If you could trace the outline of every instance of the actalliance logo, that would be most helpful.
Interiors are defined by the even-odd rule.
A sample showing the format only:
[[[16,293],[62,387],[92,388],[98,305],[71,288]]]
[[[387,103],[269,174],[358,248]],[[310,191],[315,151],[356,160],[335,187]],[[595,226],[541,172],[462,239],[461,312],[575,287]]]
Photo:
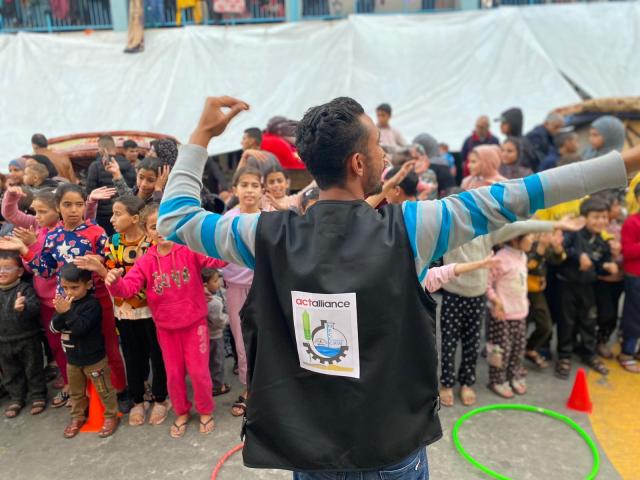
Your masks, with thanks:
[[[351,301],[326,301],[321,299],[317,300],[300,298],[296,298],[295,301],[296,305],[300,306],[309,307],[323,308],[342,309],[347,309],[351,307]]]

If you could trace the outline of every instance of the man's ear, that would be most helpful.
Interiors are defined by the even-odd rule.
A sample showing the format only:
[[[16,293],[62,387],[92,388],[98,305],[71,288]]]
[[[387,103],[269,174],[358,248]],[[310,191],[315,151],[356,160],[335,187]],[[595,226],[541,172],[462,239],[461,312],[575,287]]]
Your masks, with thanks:
[[[348,163],[353,174],[359,177],[363,177],[365,168],[365,156],[359,153],[354,153],[351,157]]]

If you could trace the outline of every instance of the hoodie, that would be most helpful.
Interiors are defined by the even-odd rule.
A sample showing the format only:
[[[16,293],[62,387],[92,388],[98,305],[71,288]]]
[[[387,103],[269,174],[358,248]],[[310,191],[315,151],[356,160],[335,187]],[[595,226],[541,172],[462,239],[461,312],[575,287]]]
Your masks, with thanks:
[[[439,193],[441,194],[451,188],[456,186],[456,182],[451,172],[448,162],[440,154],[437,140],[432,135],[425,133],[423,133],[414,138],[412,143],[421,145],[429,159],[430,164],[429,168],[436,174]]]
[[[598,149],[594,149],[590,146],[585,149],[582,156],[585,160],[597,157],[608,153],[614,150],[621,151],[624,146],[625,138],[625,126],[617,117],[606,115],[595,120],[590,126],[597,130],[604,139],[603,145]]]
[[[472,153],[476,153],[478,157],[480,165],[479,175],[466,177],[462,182],[461,187],[466,190],[487,186],[489,186],[495,183],[506,180],[499,172],[501,161],[501,155],[500,148],[496,145],[482,145],[473,149]]]
[[[221,268],[228,265],[221,260],[210,258],[195,252],[182,245],[174,244],[168,255],[160,256],[156,245],[149,248],[146,254],[139,258],[125,276],[107,288],[112,296],[128,299],[138,294],[141,290],[146,289],[147,303],[157,327],[161,329],[173,330],[188,327],[196,323],[207,321],[208,311],[201,274],[202,268]]]
[[[506,123],[510,125],[510,131],[509,135],[516,137],[521,137],[523,129],[523,111],[519,108],[516,107],[503,111],[500,116],[500,120],[502,123]]]

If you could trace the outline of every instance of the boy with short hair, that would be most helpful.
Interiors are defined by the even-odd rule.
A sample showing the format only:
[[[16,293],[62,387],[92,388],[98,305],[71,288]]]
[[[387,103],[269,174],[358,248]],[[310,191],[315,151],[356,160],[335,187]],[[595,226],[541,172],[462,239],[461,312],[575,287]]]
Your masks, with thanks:
[[[558,323],[558,360],[555,370],[556,376],[562,379],[568,379],[571,372],[571,357],[574,352],[579,355],[584,363],[602,375],[608,374],[608,369],[596,356],[596,312],[594,286],[598,277],[617,273],[618,265],[613,261],[609,244],[600,235],[608,223],[608,205],[598,198],[588,198],[581,204],[580,213],[586,220],[585,226],[577,232],[566,233],[564,243],[567,258],[560,267],[558,275],[561,304],[561,316]],[[576,340],[576,332],[581,339]]]
[[[74,263],[68,263],[60,271],[60,283],[65,296],[57,296],[54,301],[56,312],[52,318],[51,329],[54,333],[61,333],[62,345],[67,357],[67,371],[69,383],[69,392],[72,403],[71,421],[64,430],[64,438],[74,438],[86,421],[86,412],[89,400],[86,394],[87,379],[91,380],[104,407],[104,423],[97,436],[104,438],[114,434],[119,422],[116,392],[110,381],[110,370],[107,360],[104,338],[101,331],[102,310],[99,301],[89,292],[92,288],[92,272],[79,269]]]
[[[34,163],[29,165],[25,169],[25,173],[23,179],[24,183],[32,188],[32,190],[37,191],[47,188],[55,189],[58,185],[58,183],[49,178],[49,173],[47,168],[43,165],[39,163]]]
[[[123,142],[123,151],[125,159],[135,168],[139,160],[139,155],[138,144],[134,141],[129,139]]]
[[[213,396],[221,395],[229,392],[231,388],[228,384],[224,383],[224,370],[225,350],[223,332],[229,320],[225,308],[223,298],[219,292],[222,282],[222,278],[219,271],[213,268],[204,268],[201,273],[205,288],[205,294],[208,304],[208,320],[210,344],[210,351],[209,364],[213,385]]]
[[[413,171],[409,171],[399,184],[388,191],[385,196],[386,200],[389,204],[401,204],[405,201],[416,201],[418,185],[418,177]],[[396,175],[401,169],[400,167],[394,167],[387,172],[384,177],[385,181],[390,179]]]
[[[46,406],[47,391],[44,373],[44,363],[41,340],[40,311],[39,301],[32,286],[20,279],[24,271],[19,255],[15,252],[0,251],[0,370],[2,370],[2,382],[10,397],[10,403],[4,413],[5,417],[14,418],[22,410],[29,396],[32,403],[31,414],[36,415],[42,412]]]
[[[251,127],[244,130],[241,142],[242,149],[243,151],[252,150],[260,150],[262,141],[262,132],[259,128],[255,127]]]
[[[551,150],[540,165],[540,171],[557,167],[560,159],[569,155],[574,155],[578,153],[579,148],[578,141],[578,137],[574,130],[561,132],[554,136],[554,144],[556,148]]]
[[[387,103],[383,103],[376,108],[377,124],[380,134],[380,143],[382,146],[401,147],[408,145],[401,134],[395,129],[391,127],[389,122],[392,115],[392,111],[391,106]]]

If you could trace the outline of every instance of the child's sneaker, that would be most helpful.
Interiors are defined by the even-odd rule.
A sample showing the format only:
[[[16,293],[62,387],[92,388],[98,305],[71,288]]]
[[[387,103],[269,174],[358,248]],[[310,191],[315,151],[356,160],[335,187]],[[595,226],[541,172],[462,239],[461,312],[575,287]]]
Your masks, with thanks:
[[[498,345],[488,343],[486,347],[487,355],[487,360],[489,365],[495,368],[503,368],[503,349]]]
[[[510,399],[514,397],[514,393],[509,384],[507,382],[500,384],[489,384],[488,388],[493,392],[499,396],[506,399]]]
[[[525,395],[527,392],[527,387],[526,382],[524,378],[520,378],[522,379],[513,380],[511,383],[512,388],[515,393],[519,395]]]

